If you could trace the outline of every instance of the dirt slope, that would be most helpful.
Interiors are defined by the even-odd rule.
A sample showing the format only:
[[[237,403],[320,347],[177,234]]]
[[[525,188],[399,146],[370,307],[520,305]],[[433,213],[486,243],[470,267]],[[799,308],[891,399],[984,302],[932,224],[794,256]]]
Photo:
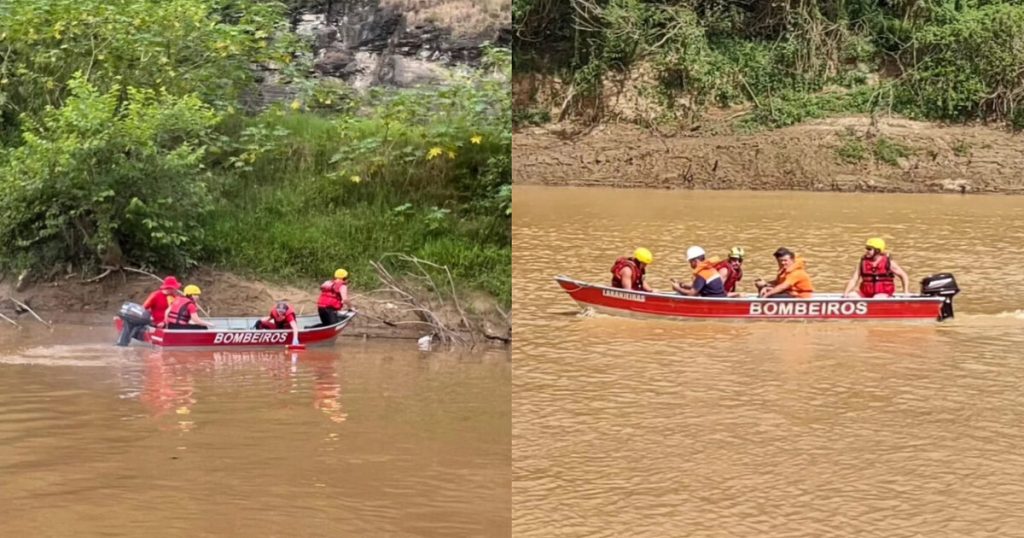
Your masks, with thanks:
[[[580,185],[663,188],[907,192],[1024,193],[1024,137],[1003,130],[978,126],[946,126],[900,119],[881,119],[875,124],[867,117],[849,117],[815,121],[786,128],[754,134],[664,137],[639,127],[622,124],[603,125],[579,135],[559,126],[522,129],[513,134],[513,182],[517,184]],[[910,149],[910,154],[891,163],[883,162],[870,152],[880,138],[896,142]],[[858,160],[840,157],[841,150],[853,142],[869,150]]]

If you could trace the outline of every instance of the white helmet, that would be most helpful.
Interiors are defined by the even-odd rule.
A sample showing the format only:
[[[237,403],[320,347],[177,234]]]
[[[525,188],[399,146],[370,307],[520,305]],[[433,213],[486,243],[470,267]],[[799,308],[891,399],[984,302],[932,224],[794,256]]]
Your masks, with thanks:
[[[686,254],[687,260],[690,261],[695,259],[707,255],[704,249],[698,246],[692,246],[687,249]]]

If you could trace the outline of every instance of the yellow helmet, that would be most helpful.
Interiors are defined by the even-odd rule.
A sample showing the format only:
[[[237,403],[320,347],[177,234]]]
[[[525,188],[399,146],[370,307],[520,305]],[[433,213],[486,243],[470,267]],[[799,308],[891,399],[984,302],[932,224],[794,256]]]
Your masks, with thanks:
[[[729,258],[733,258],[743,260],[745,253],[743,247],[735,246],[730,249],[729,254]]]
[[[651,252],[645,248],[641,247],[634,250],[633,257],[638,261],[645,264],[651,264],[653,261],[653,256]]]
[[[338,268],[334,273],[334,278],[339,279],[343,279],[347,278],[348,274],[347,270],[346,270],[342,268]]]
[[[874,237],[867,240],[865,246],[872,248],[880,252],[884,252],[886,248],[886,244],[883,238]]]
[[[185,287],[183,291],[185,296],[201,295],[201,291],[199,287],[195,285],[190,284]]]

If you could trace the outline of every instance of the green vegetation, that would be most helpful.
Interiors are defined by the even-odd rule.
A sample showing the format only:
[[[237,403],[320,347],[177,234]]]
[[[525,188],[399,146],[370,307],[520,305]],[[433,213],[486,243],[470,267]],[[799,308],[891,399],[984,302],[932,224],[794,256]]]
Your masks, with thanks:
[[[853,164],[865,161],[870,156],[874,158],[876,162],[880,162],[892,166],[898,165],[899,160],[913,155],[914,149],[884,136],[877,136],[870,142],[865,138],[858,135],[853,129],[848,129],[839,135],[841,143],[836,149],[836,154],[841,160]]]
[[[842,142],[836,151],[837,155],[844,161],[853,164],[864,161],[868,155],[868,150],[863,141],[852,130],[848,130],[840,136]]]
[[[1024,129],[1024,52],[1019,43],[1024,31],[1024,5],[1018,0],[929,0],[922,2],[878,2],[871,0],[830,0],[819,2],[753,2],[737,0],[514,0],[516,70],[554,74],[568,83],[563,114],[591,120],[599,119],[605,105],[602,87],[610,75],[643,68],[643,95],[657,95],[657,102],[679,120],[696,121],[709,106],[752,104],[754,112],[743,120],[746,128],[780,127],[811,118],[850,113],[893,112],[913,117],[949,121],[996,120]]]
[[[873,155],[877,161],[893,166],[897,165],[900,159],[906,158],[913,154],[912,149],[907,146],[883,136],[879,136],[875,141],[873,149]]]
[[[340,265],[349,268],[357,285],[375,285],[369,263],[389,252],[407,253],[449,267],[461,287],[481,289],[510,302],[511,102],[508,90],[511,62],[509,51],[490,49],[483,67],[440,88],[356,94],[347,88],[307,79],[309,48],[288,32],[285,5],[245,0],[25,0],[0,4],[0,39],[9,50],[0,60],[0,270],[76,266],[89,273],[110,262],[180,272],[204,263],[278,280],[322,280]],[[294,102],[255,114],[243,114],[240,98],[254,85],[250,65],[271,62],[302,91]]]

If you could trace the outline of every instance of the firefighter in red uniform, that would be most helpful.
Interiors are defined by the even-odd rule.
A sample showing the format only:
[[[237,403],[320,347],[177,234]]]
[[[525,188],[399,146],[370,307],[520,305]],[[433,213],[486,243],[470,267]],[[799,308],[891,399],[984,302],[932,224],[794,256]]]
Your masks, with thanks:
[[[648,249],[640,247],[635,250],[632,257],[619,257],[611,269],[612,277],[611,287],[640,291],[653,292],[652,288],[647,284],[645,279],[646,267],[653,262],[653,255]]]
[[[142,306],[150,312],[152,316],[153,324],[157,327],[164,327],[166,311],[170,304],[178,294],[178,290],[181,290],[181,285],[177,279],[173,276],[169,276],[164,279],[160,288],[149,295]]]
[[[885,241],[881,238],[871,238],[865,243],[866,252],[860,261],[844,291],[844,297],[858,296],[866,298],[877,297],[892,297],[895,293],[895,277],[901,280],[904,294],[908,293],[909,278],[906,272],[893,260],[885,253],[886,247]]]
[[[727,260],[716,263],[714,267],[718,270],[719,274],[723,280],[725,291],[729,297],[735,297],[740,295],[736,290],[736,285],[742,278],[743,274],[742,265],[745,253],[743,248],[738,246],[730,248],[730,252]]]
[[[293,336],[293,343],[298,343],[298,325],[294,309],[286,301],[279,301],[271,311],[268,316],[257,321],[254,327],[256,329],[280,330],[292,328]]]
[[[340,268],[335,271],[333,280],[326,281],[320,286],[321,292],[317,302],[318,312],[322,326],[332,325],[339,322],[338,311],[342,310],[349,302],[347,289],[348,279],[348,274],[347,270]]]

